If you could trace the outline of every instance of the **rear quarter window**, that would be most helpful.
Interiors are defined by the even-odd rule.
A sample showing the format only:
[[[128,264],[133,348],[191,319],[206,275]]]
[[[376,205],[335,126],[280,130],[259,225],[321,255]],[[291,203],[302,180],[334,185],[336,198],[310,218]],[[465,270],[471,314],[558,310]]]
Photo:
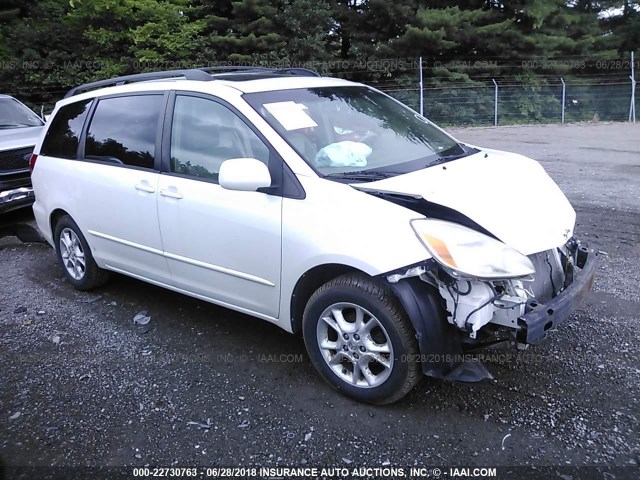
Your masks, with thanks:
[[[153,169],[154,165],[156,141],[159,121],[163,103],[163,95],[153,95],[136,95],[106,98],[101,99],[97,105],[87,131],[85,154],[87,160],[101,161],[115,164]]]
[[[40,153],[42,155],[67,159],[76,159],[82,129],[91,105],[92,99],[82,101],[66,105],[60,108],[54,118],[45,136]]]

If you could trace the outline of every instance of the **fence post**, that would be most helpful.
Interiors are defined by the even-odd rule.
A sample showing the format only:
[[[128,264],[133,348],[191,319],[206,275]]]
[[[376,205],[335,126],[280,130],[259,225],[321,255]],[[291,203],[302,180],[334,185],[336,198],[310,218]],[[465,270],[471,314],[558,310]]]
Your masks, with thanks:
[[[424,116],[424,97],[423,76],[422,61],[422,57],[419,57],[419,74],[420,96],[420,115]]]
[[[562,77],[560,79],[562,83],[562,102],[561,119],[561,123],[564,124],[565,118],[565,101],[566,95],[565,97],[566,89],[566,85]]]
[[[634,123],[636,122],[635,101],[635,89],[636,83],[635,76],[634,53],[635,52],[631,52],[631,76],[629,77],[631,80],[631,97],[629,115],[629,121]]]
[[[494,78],[493,80],[492,78],[495,88],[494,109],[494,126],[498,126],[498,85]]]

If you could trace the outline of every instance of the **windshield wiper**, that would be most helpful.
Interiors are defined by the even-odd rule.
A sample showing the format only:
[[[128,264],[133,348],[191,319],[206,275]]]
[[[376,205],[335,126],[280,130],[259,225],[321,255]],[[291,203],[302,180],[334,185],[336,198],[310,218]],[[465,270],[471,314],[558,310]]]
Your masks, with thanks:
[[[398,172],[381,171],[369,170],[365,170],[361,171],[341,172],[330,173],[324,176],[327,178],[335,178],[357,180],[363,180],[370,181],[389,178],[401,174]]]
[[[438,157],[438,158],[428,163],[428,167],[443,163],[449,162],[455,160],[468,156],[470,154],[465,152],[460,154],[450,155]]]
[[[460,153],[440,156],[427,164],[427,167],[452,161],[469,156],[473,154],[478,152],[479,150],[475,149],[459,144],[463,151]]]

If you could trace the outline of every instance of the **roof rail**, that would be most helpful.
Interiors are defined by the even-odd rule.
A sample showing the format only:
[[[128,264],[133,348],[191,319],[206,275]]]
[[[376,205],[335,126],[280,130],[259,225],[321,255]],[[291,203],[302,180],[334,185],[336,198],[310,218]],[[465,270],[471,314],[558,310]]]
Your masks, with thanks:
[[[295,68],[283,68],[277,69],[275,73],[288,74],[298,76],[309,76],[320,77],[321,75],[317,72],[311,69],[294,67]]]
[[[224,75],[228,73],[249,74],[272,74],[281,75],[304,76],[312,76],[319,77],[320,75],[316,72],[310,69],[293,67],[294,68],[277,68],[258,66],[215,66],[211,67],[204,67],[199,69],[211,74],[215,75],[215,72],[221,72],[220,75]]]
[[[102,87],[122,85],[127,83],[184,77],[184,79],[189,80],[210,81],[213,79],[211,75],[200,69],[184,69],[182,70],[170,70],[166,71],[142,73],[112,78],[89,83],[75,87],[68,91],[64,98],[68,98],[83,92]]]
[[[222,77],[233,74],[267,74],[301,76],[311,76],[320,77],[318,73],[312,70],[304,68],[272,68],[256,66],[219,66],[215,67],[207,67],[190,69],[172,70],[135,74],[97,81],[81,85],[73,88],[67,92],[64,98],[68,98],[83,92],[103,87],[123,85],[128,83],[167,79],[177,79],[182,77],[187,80],[204,81],[209,81],[214,80],[216,76]],[[212,72],[221,72],[217,74]]]
[[[266,67],[258,66],[228,66],[224,65],[222,66],[213,66],[199,67],[199,69],[208,73],[215,72],[219,71],[223,73],[230,72],[241,72],[248,73],[261,72],[259,73],[270,72],[274,70]]]

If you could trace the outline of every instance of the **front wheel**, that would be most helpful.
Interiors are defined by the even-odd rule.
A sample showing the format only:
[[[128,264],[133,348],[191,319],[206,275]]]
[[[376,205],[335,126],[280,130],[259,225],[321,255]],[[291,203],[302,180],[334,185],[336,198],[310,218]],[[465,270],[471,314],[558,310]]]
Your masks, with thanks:
[[[306,306],[303,318],[303,333],[305,344],[312,362],[321,375],[336,389],[357,400],[374,404],[388,404],[400,399],[410,391],[420,380],[420,365],[417,360],[419,351],[413,328],[397,299],[383,284],[363,275],[347,274],[330,281],[315,292]]]

